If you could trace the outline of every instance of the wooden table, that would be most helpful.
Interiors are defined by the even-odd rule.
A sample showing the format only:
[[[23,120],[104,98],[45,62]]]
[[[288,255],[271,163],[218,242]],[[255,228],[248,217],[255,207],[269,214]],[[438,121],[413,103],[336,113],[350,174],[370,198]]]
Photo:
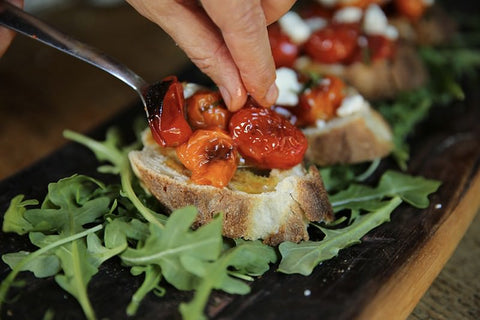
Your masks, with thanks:
[[[86,64],[19,35],[5,56],[0,59],[0,179],[13,174],[65,144],[62,132],[66,128],[82,132],[90,130],[135,101],[136,95],[130,88],[114,78]],[[140,16],[127,5],[110,8],[95,8],[87,6],[80,6],[42,13],[43,18],[62,30],[103,50],[129,66],[150,82],[176,72],[189,63],[186,57],[160,29]],[[455,252],[411,314],[409,319],[480,319],[480,281],[478,274],[480,267],[480,216],[477,215]]]

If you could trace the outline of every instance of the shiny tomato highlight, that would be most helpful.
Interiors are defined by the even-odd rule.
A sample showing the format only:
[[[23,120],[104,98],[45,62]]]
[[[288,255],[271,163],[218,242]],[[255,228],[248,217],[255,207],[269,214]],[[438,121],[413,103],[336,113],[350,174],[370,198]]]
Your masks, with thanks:
[[[230,133],[241,155],[250,163],[260,168],[269,169],[277,168],[280,169],[287,169],[299,164],[302,160],[307,148],[307,139],[299,129],[294,126],[285,118],[276,113],[270,109],[250,107],[244,107],[233,115],[230,122]]]
[[[237,168],[238,158],[238,154],[231,137],[223,131],[217,128],[209,130],[199,129],[194,132],[187,142],[177,147],[176,150],[177,156],[183,165],[192,172],[191,177],[191,182],[202,185],[210,185],[221,188],[227,185],[233,176]]]
[[[148,122],[153,137],[158,144],[164,147],[174,147],[179,145],[186,141],[193,132],[184,116],[184,107],[185,103],[183,93],[183,86],[175,76],[171,76],[152,86],[147,93],[146,102],[147,102]]]
[[[360,33],[360,29],[358,24],[330,24],[328,26],[313,33],[304,45],[304,51],[317,62],[330,64],[335,63],[340,63],[348,59],[350,56],[354,54],[357,47],[357,39]]]
[[[282,32],[280,26],[276,23],[269,26],[268,30],[268,34],[273,57],[275,64],[277,68],[282,67],[287,67],[292,68],[298,56],[300,51],[299,46],[293,43],[287,35]]]
[[[228,124],[231,114],[226,107],[219,92],[217,91],[201,90],[190,97],[186,100],[188,120],[191,126],[195,129],[203,129],[216,127],[224,130],[228,130]]]

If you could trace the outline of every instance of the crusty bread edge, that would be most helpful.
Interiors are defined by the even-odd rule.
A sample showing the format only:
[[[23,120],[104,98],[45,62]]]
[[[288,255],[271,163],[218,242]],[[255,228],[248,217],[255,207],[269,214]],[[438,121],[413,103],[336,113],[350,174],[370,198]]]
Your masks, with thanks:
[[[323,127],[311,127],[303,130],[309,145],[305,157],[306,160],[321,166],[337,164],[349,164],[369,161],[387,156],[391,151],[393,147],[392,134],[390,127],[381,115],[376,111],[370,107],[362,111],[355,113],[346,117],[336,118],[327,122]]]
[[[312,72],[320,74],[330,74],[335,75],[343,79],[349,84],[354,87],[368,100],[375,100],[389,98],[394,98],[399,92],[411,90],[422,86],[428,81],[428,73],[415,47],[406,43],[400,42],[397,47],[397,51],[393,60],[381,60],[368,64],[357,62],[347,66],[338,64],[327,65],[317,63],[305,56],[299,58],[296,62],[294,68],[303,72]]]
[[[141,151],[133,151],[128,154],[133,170],[145,187],[170,211],[189,205],[195,206],[199,212],[194,226],[198,226],[208,223],[218,213],[223,213],[223,233],[226,237],[235,238],[242,238],[250,240],[261,239],[269,245],[276,245],[284,241],[290,241],[297,242],[309,239],[307,229],[309,221],[329,221],[333,219],[333,211],[318,171],[314,166],[307,171],[300,165],[293,168],[288,172],[281,172],[281,179],[274,191],[257,194],[251,194],[226,188],[220,188],[199,185],[189,182],[182,174],[171,174],[171,170],[161,163],[166,158],[152,148],[146,147]]]

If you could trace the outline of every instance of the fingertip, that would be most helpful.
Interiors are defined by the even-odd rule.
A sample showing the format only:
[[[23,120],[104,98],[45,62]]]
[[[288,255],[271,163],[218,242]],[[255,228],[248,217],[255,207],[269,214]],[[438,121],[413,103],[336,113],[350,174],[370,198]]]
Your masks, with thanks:
[[[279,93],[278,87],[276,86],[275,82],[274,82],[267,91],[265,98],[266,103],[270,106],[274,104],[275,104],[276,101],[278,97]]]
[[[229,90],[222,86],[219,86],[219,90],[226,105],[229,111],[233,112],[237,111],[243,107],[245,105],[247,97],[246,92],[243,88],[238,88],[234,90]]]

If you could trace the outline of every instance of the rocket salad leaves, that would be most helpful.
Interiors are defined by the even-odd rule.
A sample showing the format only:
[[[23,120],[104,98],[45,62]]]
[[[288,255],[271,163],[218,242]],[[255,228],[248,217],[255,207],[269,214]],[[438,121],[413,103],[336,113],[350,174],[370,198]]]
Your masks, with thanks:
[[[389,219],[392,212],[403,200],[417,207],[424,208],[428,203],[428,195],[439,187],[437,182],[392,171],[385,172],[376,188],[355,184],[344,185],[331,181],[332,191],[331,200],[335,211],[351,210],[351,218],[345,227],[316,226],[326,235],[321,241],[308,241],[297,244],[285,242],[278,249],[267,246],[259,241],[226,241],[222,236],[222,218],[221,213],[209,224],[194,230],[190,228],[198,211],[191,206],[173,212],[168,218],[147,206],[148,196],[141,189],[129,166],[127,154],[134,146],[120,147],[118,132],[110,130],[103,142],[69,131],[65,131],[65,136],[90,148],[100,161],[109,162],[98,170],[120,175],[120,185],[104,185],[93,178],[77,175],[49,184],[47,196],[39,208],[31,208],[39,203],[34,200],[27,200],[21,195],[14,198],[5,214],[3,231],[29,235],[30,241],[40,249],[31,253],[22,252],[5,254],[2,258],[13,270],[0,285],[0,302],[6,302],[8,291],[20,271],[31,271],[38,277],[54,276],[58,284],[77,299],[88,319],[96,319],[87,294],[88,284],[103,262],[115,256],[119,257],[124,265],[130,267],[132,275],[144,277],[144,281],[133,296],[125,311],[129,315],[135,315],[144,297],[151,292],[165,294],[161,285],[164,280],[180,290],[195,290],[192,300],[181,304],[179,310],[184,319],[205,319],[203,312],[212,290],[221,290],[233,294],[246,294],[251,290],[245,281],[251,281],[264,273],[279,259],[278,272],[309,275],[320,262],[333,257],[342,249],[359,242],[364,235]],[[361,181],[377,167],[378,162],[359,175],[343,171],[351,181]],[[326,175],[336,170],[324,169]]]

